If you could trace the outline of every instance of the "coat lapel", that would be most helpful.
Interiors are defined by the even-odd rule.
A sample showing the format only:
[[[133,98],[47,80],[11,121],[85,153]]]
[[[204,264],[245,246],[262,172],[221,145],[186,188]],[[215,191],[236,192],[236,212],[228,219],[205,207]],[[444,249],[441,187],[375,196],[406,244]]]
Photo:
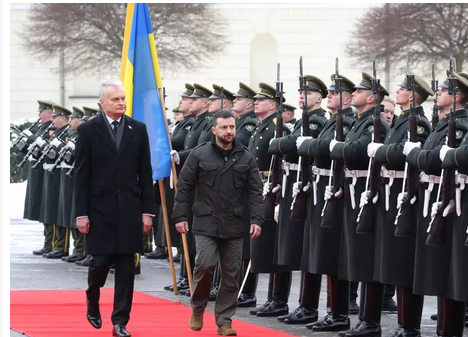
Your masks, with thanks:
[[[100,115],[93,119],[94,122],[96,127],[96,131],[98,134],[104,141],[109,147],[110,149],[116,153],[117,153],[115,142],[112,137],[110,133],[108,125],[106,125],[107,121],[106,121],[104,116]]]
[[[124,114],[123,123],[124,121],[122,137],[118,151],[119,155],[122,153],[129,141],[132,137],[133,133],[133,129],[134,127],[131,118],[130,118],[125,115]]]

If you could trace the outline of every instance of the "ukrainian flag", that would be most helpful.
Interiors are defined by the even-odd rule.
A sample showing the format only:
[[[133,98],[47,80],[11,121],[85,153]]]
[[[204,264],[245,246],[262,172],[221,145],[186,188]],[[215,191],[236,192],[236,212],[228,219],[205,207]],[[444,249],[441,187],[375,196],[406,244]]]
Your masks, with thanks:
[[[150,143],[151,161],[153,173],[153,180],[159,180],[169,176],[171,169],[170,146],[163,99],[161,101],[161,92],[162,84],[154,36],[147,4],[140,3],[136,4],[127,4],[127,11],[124,38],[120,78],[125,87],[127,106],[127,115],[146,124]]]

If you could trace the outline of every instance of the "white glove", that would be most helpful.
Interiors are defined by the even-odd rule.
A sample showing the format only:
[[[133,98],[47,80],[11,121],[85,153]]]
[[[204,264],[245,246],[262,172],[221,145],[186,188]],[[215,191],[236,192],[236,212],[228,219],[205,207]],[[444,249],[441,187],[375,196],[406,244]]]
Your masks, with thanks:
[[[308,139],[312,139],[314,137],[306,136],[299,136],[296,141],[296,145],[297,149],[299,149],[301,145],[304,141]]]
[[[74,142],[70,141],[64,146],[67,148],[71,150],[72,151],[74,151],[75,147],[75,146]]]
[[[42,147],[45,143],[46,145],[46,141],[41,138],[43,137],[37,137],[33,144],[35,144],[39,146],[40,147]]]
[[[407,141],[404,146],[403,153],[406,157],[414,148],[419,148],[421,147],[421,143],[419,142],[411,142]]]
[[[303,192],[308,192],[312,187],[312,185],[309,181],[306,185],[306,186],[303,187]]]
[[[334,196],[339,199],[343,194],[343,191],[341,187],[336,193],[333,193],[333,186],[327,186],[325,187],[324,200],[329,200]]]
[[[439,156],[440,160],[443,162],[446,155],[449,150],[454,149],[446,145],[443,145],[440,151]]]
[[[406,192],[402,193],[402,192],[398,194],[397,199],[397,209],[399,209],[401,208],[404,201],[407,197],[407,193]],[[410,200],[410,204],[413,205],[414,205],[417,199],[416,195]]]
[[[368,157],[373,158],[375,157],[375,154],[378,148],[384,145],[382,143],[378,143],[372,142],[370,144],[369,142],[367,149],[367,153]]]
[[[431,213],[431,218],[435,218],[438,212],[442,206],[442,202],[435,202],[434,204],[433,202]],[[449,204],[446,207],[443,211],[442,215],[443,217],[447,217],[448,214],[451,213],[454,207],[454,200],[450,200]]]
[[[271,193],[275,193],[281,189],[281,186],[279,184],[275,187],[272,190],[272,184],[268,182],[266,182],[263,187],[263,193],[262,193],[264,197],[271,191]]]
[[[368,202],[369,197],[371,192],[369,191],[365,191],[361,193],[360,205],[358,206],[361,208],[365,206]],[[376,194],[372,200],[373,204],[376,204],[379,198],[379,193],[376,193]]]
[[[331,153],[332,152],[334,147],[335,147],[335,145],[339,143],[344,143],[342,142],[337,141],[334,139],[332,139],[329,145],[329,149]]]
[[[294,184],[293,182],[292,193],[292,198],[295,199],[299,192],[300,191],[299,186],[300,183],[299,182],[295,182]]]
[[[25,130],[22,132],[25,136],[26,134],[26,137],[31,137],[32,136],[32,132],[29,130]]]
[[[180,165],[180,157],[177,151],[175,150],[171,150],[170,153],[171,157],[171,161],[174,161],[175,164]]]
[[[57,148],[61,143],[61,142],[58,138],[54,138],[50,143],[50,145]]]

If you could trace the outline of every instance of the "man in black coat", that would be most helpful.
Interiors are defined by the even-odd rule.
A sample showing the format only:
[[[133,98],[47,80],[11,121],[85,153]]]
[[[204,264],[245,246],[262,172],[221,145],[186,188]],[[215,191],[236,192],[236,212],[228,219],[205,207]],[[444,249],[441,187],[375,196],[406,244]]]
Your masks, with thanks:
[[[113,331],[114,336],[130,336],[125,326],[128,322],[132,302],[135,267],[134,262],[134,253],[143,253],[142,234],[151,230],[155,207],[148,135],[145,124],[124,115],[126,110],[125,91],[122,83],[116,79],[100,83],[100,101],[104,112],[88,123],[82,124],[78,129],[76,144],[74,203],[78,229],[85,234],[85,249],[93,258],[88,273],[87,306],[87,318],[93,327],[100,328],[102,323],[99,308],[100,287],[104,286],[110,266],[113,262],[115,269],[115,286],[114,307],[112,315]]]
[[[235,119],[230,111],[221,110],[214,115],[212,131],[215,135],[215,139],[202,144],[193,149],[181,171],[176,192],[174,210],[172,215],[178,231],[184,235],[189,229],[188,223],[189,209],[192,207],[194,215],[192,229],[196,242],[196,253],[194,273],[194,288],[191,301],[193,311],[190,321],[190,328],[198,332],[203,326],[203,315],[209,298],[212,274],[219,260],[221,267],[221,282],[215,307],[215,316],[218,327],[217,335],[231,336],[237,334],[231,325],[231,318],[235,313],[237,305],[238,281],[241,259],[244,224],[244,195],[249,200],[252,238],[260,236],[263,220],[263,212],[262,187],[257,164],[251,152],[243,145],[235,142]],[[193,208],[191,202],[191,196],[195,192]]]

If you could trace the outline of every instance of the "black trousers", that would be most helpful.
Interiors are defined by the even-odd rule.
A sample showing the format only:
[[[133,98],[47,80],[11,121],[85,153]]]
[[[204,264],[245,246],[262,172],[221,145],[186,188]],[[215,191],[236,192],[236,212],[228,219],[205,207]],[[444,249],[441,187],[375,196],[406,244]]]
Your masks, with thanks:
[[[86,291],[87,298],[88,314],[96,314],[99,310],[100,288],[104,286],[106,281],[110,266],[113,264],[115,268],[115,288],[113,310],[111,318],[113,325],[118,324],[127,325],[129,320],[133,297],[135,269],[134,258],[134,254],[118,254],[94,255],[88,271],[88,288]]]

